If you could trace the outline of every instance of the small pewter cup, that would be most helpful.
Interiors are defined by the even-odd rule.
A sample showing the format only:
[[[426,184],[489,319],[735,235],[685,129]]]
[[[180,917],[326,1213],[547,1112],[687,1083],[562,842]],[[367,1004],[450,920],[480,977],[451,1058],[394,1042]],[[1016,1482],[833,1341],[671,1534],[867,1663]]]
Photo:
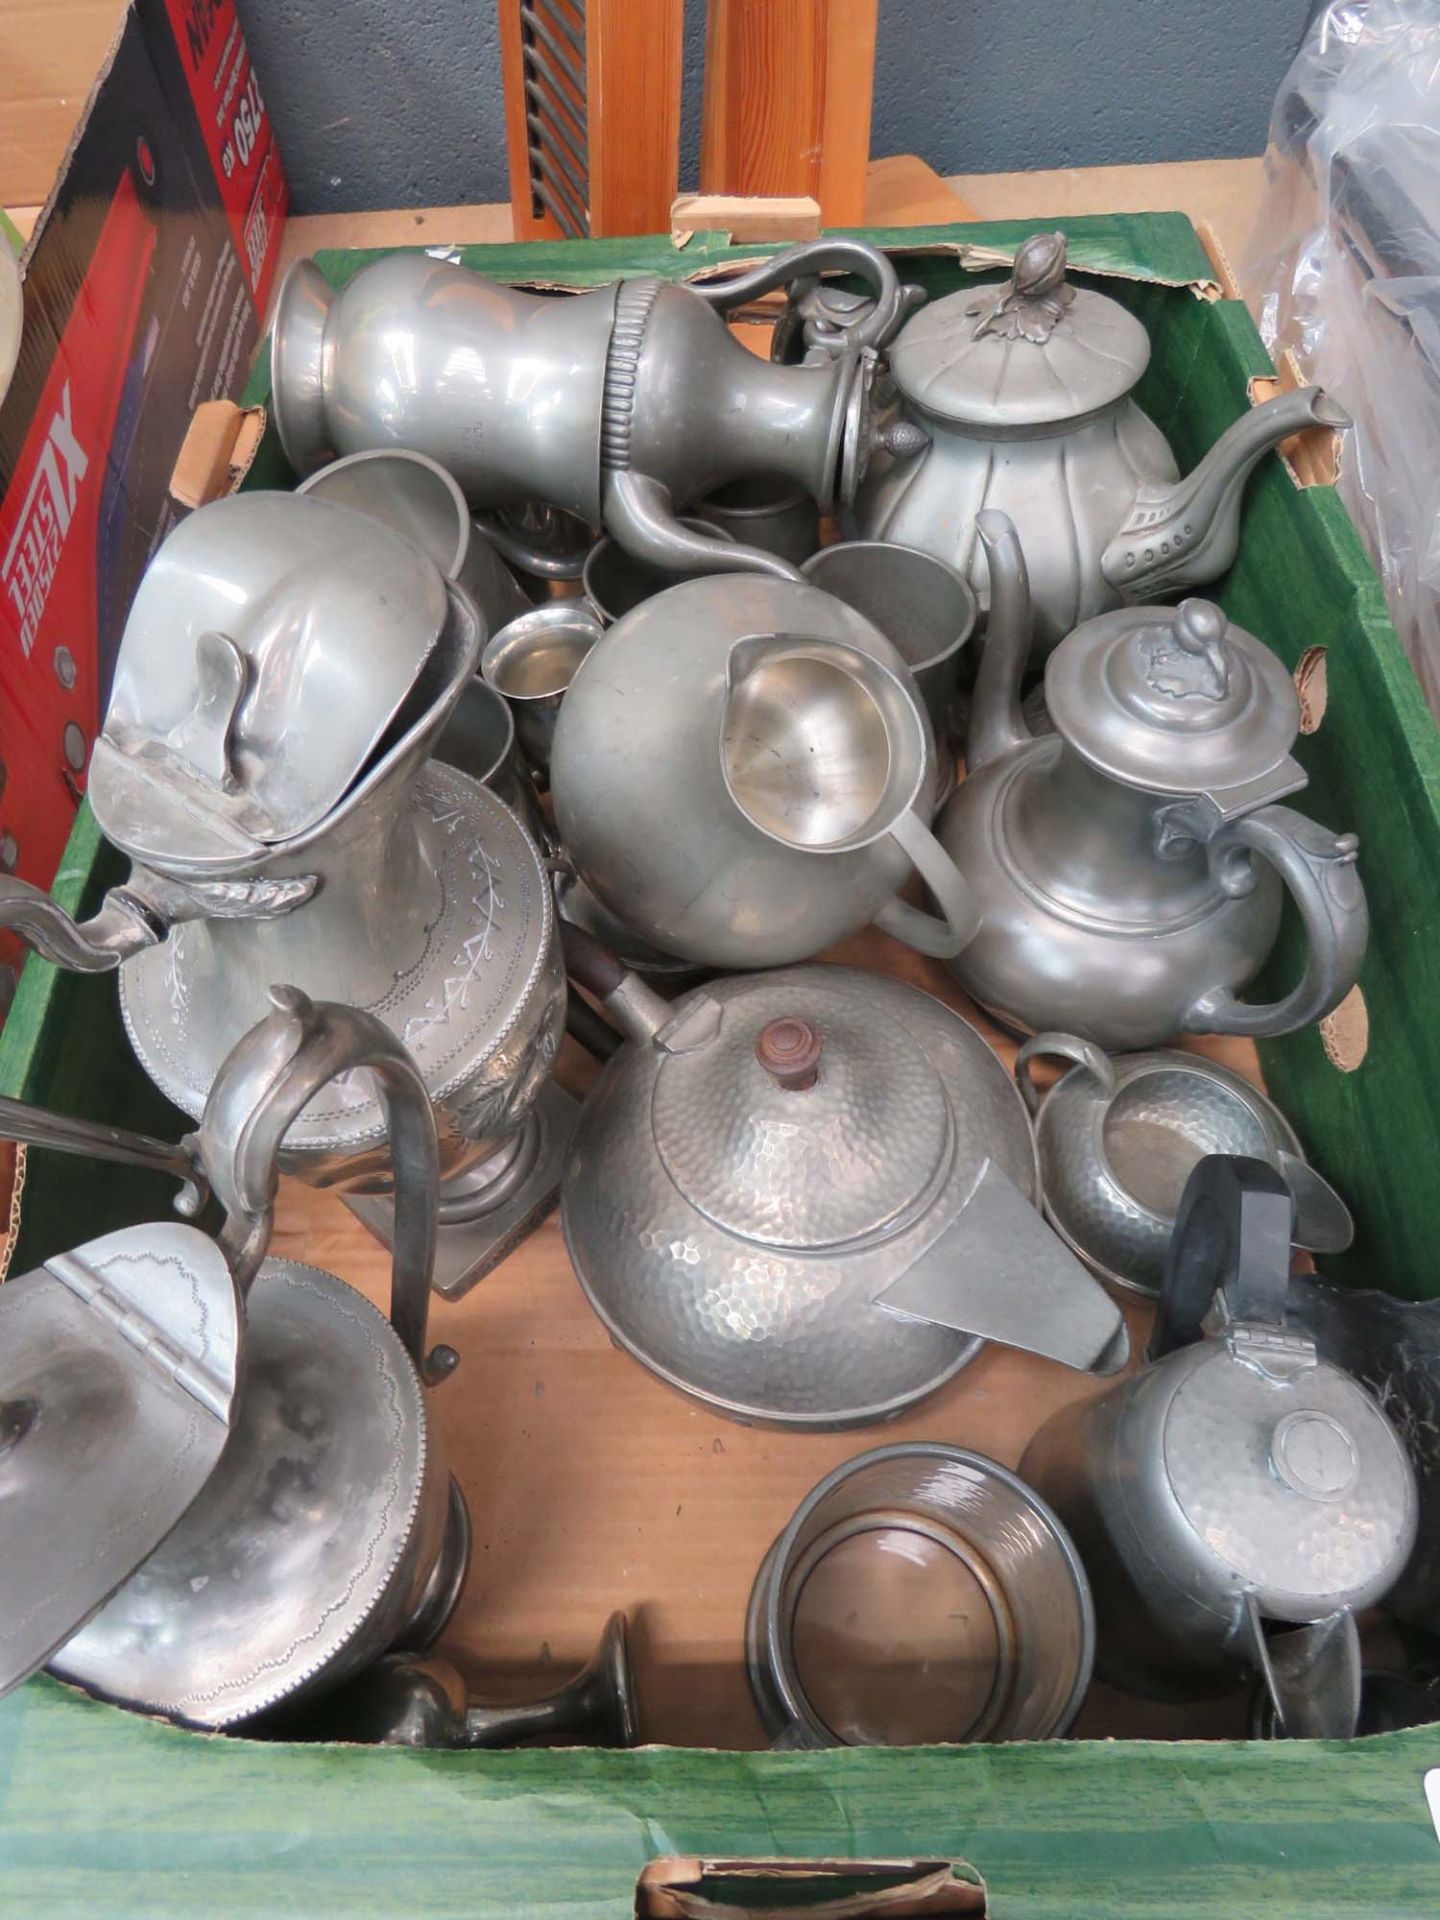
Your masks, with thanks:
[[[979,605],[969,584],[954,568],[930,553],[882,541],[841,542],[812,554],[801,569],[812,584],[835,596],[868,618],[900,653],[916,681],[939,741],[946,737],[948,714],[958,685],[962,652],[974,631]]]
[[[676,585],[707,576],[705,572],[667,570],[636,557],[608,535],[598,540],[587,555],[582,573],[583,594],[602,625],[608,627],[648,599]],[[717,539],[726,537],[717,522],[688,515],[679,522],[688,531]]]
[[[574,676],[603,631],[599,619],[583,601],[573,598],[548,602],[515,619],[492,636],[481,655],[481,679],[504,697],[511,709],[522,750],[536,771],[548,779],[552,741],[562,700]]]
[[[766,551],[801,567],[820,545],[820,512],[812,496],[791,483],[771,476],[757,475],[735,480],[703,498],[697,505],[703,520],[738,543]]]
[[[810,1492],[765,1559],[752,1590],[746,1628],[747,1665],[755,1701],[766,1730],[778,1746],[897,1745],[1052,1738],[1068,1730],[1088,1687],[1094,1654],[1094,1616],[1086,1574],[1071,1539],[1049,1507],[1017,1476],[982,1454],[939,1443],[900,1443],[864,1453],[835,1469]]]

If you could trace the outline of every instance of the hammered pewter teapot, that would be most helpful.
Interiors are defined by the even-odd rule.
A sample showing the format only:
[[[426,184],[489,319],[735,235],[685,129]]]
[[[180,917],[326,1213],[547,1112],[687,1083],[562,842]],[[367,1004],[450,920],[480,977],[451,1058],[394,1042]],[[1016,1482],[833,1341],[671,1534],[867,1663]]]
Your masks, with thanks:
[[[272,980],[378,1012],[411,1052],[433,1095],[441,1137],[444,1237],[436,1284],[460,1291],[555,1197],[550,1113],[538,1103],[562,1035],[565,991],[549,884],[536,846],[495,794],[429,756],[478,663],[485,632],[472,601],[412,542],[363,514],[323,499],[257,492],[217,501],[179,523],[142,578],[121,643],[109,712],[92,761],[89,795],[101,832],[133,861],[130,876],[79,926],[43,892],[0,875],[0,920],[56,963],[87,972],[118,968],[122,1016],[139,1061],[172,1103],[198,1117],[228,1049],[263,1014]],[[368,1225],[387,1230],[389,1157],[381,1112],[364,1077],[342,1081],[299,1117],[284,1150],[287,1172],[356,1190]]]
[[[1136,1376],[1053,1415],[1026,1449],[1019,1471],[1051,1504],[1077,1542],[1094,1590],[1098,1630],[1097,1670],[1103,1679],[1144,1696],[1181,1699],[1225,1691],[1252,1669],[1263,1679],[1282,1732],[1344,1738],[1354,1734],[1361,1699],[1357,1612],[1382,1600],[1404,1567],[1416,1536],[1415,1478],[1399,1437],[1379,1405],[1352,1376],[1318,1356],[1314,1340],[1291,1325],[1285,1312],[1293,1203],[1282,1177],[1262,1160],[1210,1155],[1191,1174],[1177,1218],[1149,1366]]]
[[[729,1418],[811,1430],[851,1427],[894,1416],[949,1380],[992,1338],[1102,1373],[1124,1363],[1128,1342],[1118,1309],[1040,1220],[1033,1140],[1015,1084],[980,1036],[945,1005],[909,985],[849,968],[813,965],[717,980],[669,1003],[568,923],[561,930],[570,971],[631,1039],[608,1063],[582,1109],[562,1185],[562,1230],[584,1292],[614,1339],[661,1379]]]
[[[930,831],[937,781],[935,742],[922,699],[898,652],[861,614],[809,584],[749,576],[693,580],[645,601],[604,633],[577,672],[561,708],[551,752],[551,790],[559,833],[574,867],[603,906],[644,943],[672,956],[717,968],[758,968],[805,959],[872,922],[919,951],[948,956],[961,948],[976,923],[969,889]],[[895,897],[914,865],[942,908],[938,918]]]
[[[1260,1090],[1220,1063],[1189,1052],[1168,1049],[1113,1056],[1074,1035],[1044,1032],[1022,1045],[1015,1061],[1016,1078],[1035,1123],[1045,1216],[1069,1247],[1103,1280],[1151,1296],[1159,1292],[1180,1198],[1192,1169],[1206,1154],[1241,1154],[1264,1160],[1284,1177],[1295,1205],[1294,1245],[1312,1252],[1342,1252],[1353,1241],[1353,1221],[1341,1197],[1306,1161],[1299,1140],[1281,1112]],[[1034,1085],[1032,1062],[1049,1055],[1073,1064],[1043,1095]]]
[[[1189,475],[1181,479],[1168,443],[1132,396],[1151,354],[1144,326],[1113,298],[1066,284],[1064,234],[1035,234],[1017,250],[1011,281],[1002,288],[962,289],[927,306],[904,324],[889,351],[890,375],[899,394],[899,413],[881,431],[885,453],[874,459],[853,511],[859,536],[927,548],[968,575],[983,604],[990,584],[975,539],[975,518],[983,508],[1003,510],[1015,521],[1030,564],[1037,609],[1032,658],[1037,666],[1072,627],[1122,603],[1167,595],[1218,577],[1234,559],[1245,480],[1265,452],[1306,426],[1346,427],[1349,417],[1317,387],[1286,393],[1252,409],[1231,425]]]
[[[829,238],[790,249],[746,273],[712,285],[686,285],[644,275],[565,298],[528,293],[420,252],[395,253],[362,268],[339,293],[311,260],[296,261],[280,288],[272,337],[272,399],[285,455],[300,474],[340,453],[381,446],[415,448],[441,461],[479,510],[507,509],[539,499],[605,528],[640,556],[677,569],[760,570],[794,579],[796,567],[765,549],[691,534],[675,518],[688,504],[733,480],[764,473],[801,484],[824,512],[853,497],[870,450],[868,398],[875,353],[902,311],[899,283],[885,255],[855,240]],[[844,347],[818,364],[785,366],[759,360],[728,333],[723,313],[772,289],[823,270],[857,272],[875,296],[845,331]]]
[[[376,1016],[336,1005],[314,1005],[293,988],[274,988],[272,1011],[239,1042],[218,1072],[198,1133],[177,1149],[7,1103],[0,1127],[33,1143],[186,1173],[189,1208],[207,1185],[226,1213],[216,1249],[244,1300],[239,1387],[226,1446],[188,1511],[87,1620],[66,1591],[50,1598],[74,1628],[48,1662],[56,1674],[111,1702],[213,1730],[338,1683],[396,1644],[421,1648],[440,1633],[462,1588],[469,1552],[468,1516],[426,1412],[422,1383],[443,1380],[457,1362],[449,1347],[426,1348],[438,1157],[434,1115],[423,1083],[400,1043]],[[398,1201],[389,1321],[333,1275],[287,1260],[266,1259],[277,1187],[279,1145],[296,1114],[340,1074],[373,1074],[395,1154]],[[118,1302],[171,1254],[178,1228],[163,1224],[130,1228],[129,1276],[119,1255],[97,1271],[105,1286],[120,1280]],[[102,1375],[77,1412],[91,1423],[104,1404]],[[151,1467],[158,1493],[168,1497],[169,1462]],[[216,1354],[227,1352],[224,1316],[216,1316]],[[102,1539],[109,1517],[89,1514]],[[122,1327],[141,1326],[142,1305]]]
[[[1368,914],[1356,864],[1356,842],[1276,802],[1306,785],[1306,774],[1289,752],[1301,717],[1294,684],[1275,654],[1205,601],[1187,600],[1177,609],[1122,609],[1078,627],[1049,657],[1044,687],[1055,734],[1031,738],[1018,699],[1030,631],[1025,556],[1006,516],[986,511],[978,524],[992,572],[992,606],[967,739],[967,777],[944,810],[937,832],[979,905],[979,931],[949,963],[965,990],[1004,1021],[1029,1031],[1063,1029],[1117,1052],[1163,1045],[1185,1031],[1273,1036],[1310,1024],[1331,1011],[1354,983],[1367,946]],[[1308,950],[1302,981],[1280,1001],[1259,1005],[1237,997],[1271,953],[1286,887],[1299,910]]]

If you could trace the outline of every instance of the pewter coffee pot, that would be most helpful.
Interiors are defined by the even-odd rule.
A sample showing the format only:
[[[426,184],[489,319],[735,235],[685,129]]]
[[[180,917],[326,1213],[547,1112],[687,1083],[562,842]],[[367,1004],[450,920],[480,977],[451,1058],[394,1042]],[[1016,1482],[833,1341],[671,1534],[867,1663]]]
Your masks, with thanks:
[[[714,285],[684,285],[645,275],[567,298],[528,293],[418,252],[393,254],[364,268],[338,294],[308,259],[292,266],[279,295],[272,339],[273,404],[287,458],[302,475],[339,454],[375,447],[409,447],[432,456],[455,476],[475,508],[504,511],[538,499],[603,526],[637,556],[676,570],[759,570],[795,579],[795,566],[760,548],[695,534],[674,517],[690,503],[730,481],[761,474],[795,480],[825,512],[854,497],[869,450],[868,396],[875,354],[903,311],[896,273],[883,255],[855,240],[824,239],[788,250],[749,272]],[[727,333],[725,311],[822,269],[857,272],[875,296],[845,331],[844,347],[815,364],[784,366],[760,361]]]
[[[586,1100],[564,1175],[561,1224],[585,1294],[614,1338],[660,1378],[729,1418],[810,1430],[851,1427],[894,1416],[949,1380],[992,1338],[1102,1373],[1124,1363],[1127,1337],[1118,1309],[1040,1219],[1034,1145],[1022,1101],[998,1058],[957,1013],[912,986],[845,967],[807,966],[723,979],[666,1002],[584,933],[567,924],[561,930],[570,971],[630,1035]]]
[[[197,1498],[95,1611],[67,1586],[48,1594],[48,1610],[68,1627],[50,1670],[105,1700],[195,1726],[222,1729],[285,1700],[322,1693],[393,1646],[424,1647],[441,1632],[463,1585],[469,1550],[469,1520],[427,1413],[421,1384],[445,1378],[457,1356],[426,1344],[438,1156],[434,1116],[423,1084],[400,1044],[376,1017],[275,988],[271,1013],[239,1042],[217,1075],[199,1132],[179,1149],[5,1102],[0,1131],[35,1143],[185,1174],[187,1211],[210,1188],[226,1213],[217,1248],[245,1302],[238,1334],[198,1291],[205,1263],[175,1241],[182,1234],[213,1248],[196,1230],[163,1224],[129,1228],[101,1258],[51,1260],[102,1319],[117,1319],[133,1342],[166,1298],[146,1268],[171,1264],[194,1305],[203,1347],[191,1357],[177,1339],[150,1344],[200,1399],[220,1410],[218,1381],[241,1360],[229,1435]],[[390,1321],[329,1272],[266,1256],[273,1220],[279,1143],[298,1112],[338,1076],[363,1069],[375,1077],[396,1160],[398,1197]],[[124,1412],[99,1370],[76,1386],[74,1445]],[[148,1468],[160,1510],[188,1461],[178,1455]],[[78,1356],[61,1346],[42,1394],[54,1414],[53,1385]],[[98,1556],[108,1545],[111,1515],[91,1512]],[[155,1298],[128,1303],[140,1279]]]
[[[551,754],[551,788],[559,834],[576,870],[601,904],[640,941],[663,953],[717,968],[756,968],[805,959],[872,922],[918,950],[944,956],[958,951],[976,924],[970,891],[930,831],[937,781],[934,737],[921,695],[898,652],[862,614],[809,584],[751,576],[692,580],[646,600],[605,632],[579,668],[560,708]],[[895,897],[914,866],[923,874],[942,911],[937,918]]]
[[[1293,1203],[1282,1176],[1262,1160],[1210,1155],[1193,1172],[1181,1204],[1156,1323],[1152,1364],[1137,1376],[1052,1416],[1028,1446],[1019,1471],[1054,1507],[1077,1543],[1095,1595],[1100,1677],[1143,1696],[1180,1699],[1225,1691],[1253,1669],[1264,1682],[1283,1733],[1343,1738],[1353,1736],[1359,1715],[1361,1664],[1355,1615],[1382,1600],[1403,1569],[1415,1540],[1417,1501],[1413,1471],[1399,1438],[1377,1401],[1347,1373],[1318,1356],[1314,1339],[1290,1324],[1285,1313]]]
[[[1183,480],[1163,434],[1132,397],[1150,357],[1150,340],[1141,322],[1108,295],[1066,284],[1064,234],[1035,234],[1019,248],[1007,286],[954,293],[927,306],[903,325],[889,352],[889,368],[900,399],[855,505],[860,536],[927,548],[968,576],[983,602],[989,583],[973,529],[982,508],[1003,510],[1014,520],[1030,561],[1037,609],[1032,658],[1037,665],[1074,625],[1126,602],[1152,600],[1215,579],[1235,557],[1244,482],[1264,453],[1304,426],[1348,426],[1344,412],[1316,387],[1282,394],[1238,419]]]
[[[456,1290],[494,1255],[492,1228],[518,1179],[544,1157],[536,1105],[563,1032],[564,988],[550,888],[536,846],[491,790],[428,757],[478,663],[485,632],[472,600],[415,544],[369,516],[324,499],[257,492],[222,500],[189,516],[167,539],[141,581],[122,640],[109,712],[92,761],[89,797],[102,833],[132,861],[131,875],[80,925],[38,889],[0,876],[0,917],[48,959],[83,972],[118,969],[127,1034],[148,1074],[180,1109],[198,1117],[228,1049],[264,1014],[272,980],[377,1012],[413,1055],[435,1102],[443,1165],[442,1217],[460,1227],[436,1279]],[[298,1118],[284,1149],[287,1172],[373,1194],[389,1190],[389,1152],[380,1108],[364,1076],[339,1083]]]
[[[1044,690],[1056,734],[1031,738],[1017,699],[1030,636],[1026,558],[1006,516],[987,510],[978,527],[990,563],[992,607],[967,738],[967,777],[943,812],[938,835],[979,903],[979,931],[949,963],[966,991],[1002,1019],[1029,1030],[1063,1029],[1115,1052],[1163,1045],[1185,1031],[1271,1036],[1303,1027],[1330,1012],[1354,983],[1367,946],[1368,918],[1352,834],[1338,835],[1278,801],[1306,785],[1306,774],[1289,752],[1301,717],[1294,685],[1276,656],[1209,603],[1191,599],[1176,609],[1124,609],[1087,622],[1056,648],[1047,665]],[[1276,937],[1285,887],[1298,906],[1308,949],[1303,978],[1282,1000],[1261,1005],[1237,997],[1265,962]]]

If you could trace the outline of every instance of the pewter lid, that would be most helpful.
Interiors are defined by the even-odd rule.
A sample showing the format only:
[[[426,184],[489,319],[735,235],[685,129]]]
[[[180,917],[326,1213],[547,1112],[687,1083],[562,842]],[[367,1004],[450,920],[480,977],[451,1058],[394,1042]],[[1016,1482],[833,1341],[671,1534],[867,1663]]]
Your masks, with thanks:
[[[374,1306],[333,1276],[297,1262],[266,1260],[248,1294],[246,1376],[230,1443],[200,1502],[50,1663],[54,1673],[112,1701],[210,1729],[226,1726],[279,1701],[335,1662],[386,1595],[417,1523],[427,1448],[426,1418],[420,1381],[398,1337]]]
[[[0,1509],[5,1521],[0,1559],[0,1696],[29,1677],[156,1550],[207,1486],[229,1436],[239,1348],[240,1305],[233,1278],[217,1244],[191,1226],[163,1223],[121,1230],[60,1255],[0,1287]]]
[[[961,290],[927,306],[906,323],[890,351],[890,370],[902,394],[915,408],[960,425],[1001,431],[1060,425],[1089,415],[1129,393],[1149,363],[1150,341],[1142,324],[1116,301],[1090,289],[1069,287],[1065,279],[1065,237],[1061,233],[1032,235],[1017,251],[1011,280],[1000,287]]]
[[[1299,726],[1299,704],[1293,681],[1276,655],[1251,634],[1229,623],[1214,603],[1190,598],[1175,608],[1126,608],[1091,619],[1069,634],[1050,656],[1045,675],[1045,700],[1056,730],[1096,769],[1130,786],[1175,794],[1217,793],[1244,787],[1283,766]],[[1297,767],[1290,788],[1304,784]]]
[[[1236,1582],[1254,1593],[1265,1617],[1304,1623],[1346,1605],[1359,1609],[1379,1600],[1398,1576],[1414,1543],[1416,1498],[1411,1467],[1391,1424],[1368,1393],[1349,1374],[1315,1357],[1301,1337],[1243,1322],[1195,1350],[1199,1361],[1184,1372],[1167,1410],[1162,1441],[1165,1472],[1181,1512],[1199,1542]]]
[[[942,1082],[918,1037],[876,998],[866,1002],[843,976],[828,984],[823,969],[809,969],[792,986],[783,972],[727,999],[717,1038],[709,1045],[661,1059],[650,1112],[657,1153],[679,1193],[717,1226],[753,1242],[792,1249],[819,1249],[862,1239],[894,1225],[930,1187],[953,1149],[950,1109]]]
[[[413,691],[450,620],[450,599],[442,573],[414,544],[360,513],[322,499],[260,492],[219,500],[186,518],[165,541],[143,577],[122,637],[110,705],[91,768],[90,795],[102,832],[131,856],[156,865],[238,862],[299,837],[329,813],[355,784]]]

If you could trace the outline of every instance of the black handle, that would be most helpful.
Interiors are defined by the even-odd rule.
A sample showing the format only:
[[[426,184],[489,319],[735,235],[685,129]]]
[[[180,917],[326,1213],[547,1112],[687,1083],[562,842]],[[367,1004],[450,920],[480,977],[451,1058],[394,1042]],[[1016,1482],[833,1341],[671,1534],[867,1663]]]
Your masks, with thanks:
[[[1148,1357],[1155,1359],[1201,1338],[1203,1320],[1217,1291],[1223,1289],[1231,1318],[1278,1326],[1283,1322],[1288,1286],[1294,1204],[1284,1178],[1266,1162],[1245,1156],[1209,1155],[1197,1164],[1186,1183],[1169,1248]]]

